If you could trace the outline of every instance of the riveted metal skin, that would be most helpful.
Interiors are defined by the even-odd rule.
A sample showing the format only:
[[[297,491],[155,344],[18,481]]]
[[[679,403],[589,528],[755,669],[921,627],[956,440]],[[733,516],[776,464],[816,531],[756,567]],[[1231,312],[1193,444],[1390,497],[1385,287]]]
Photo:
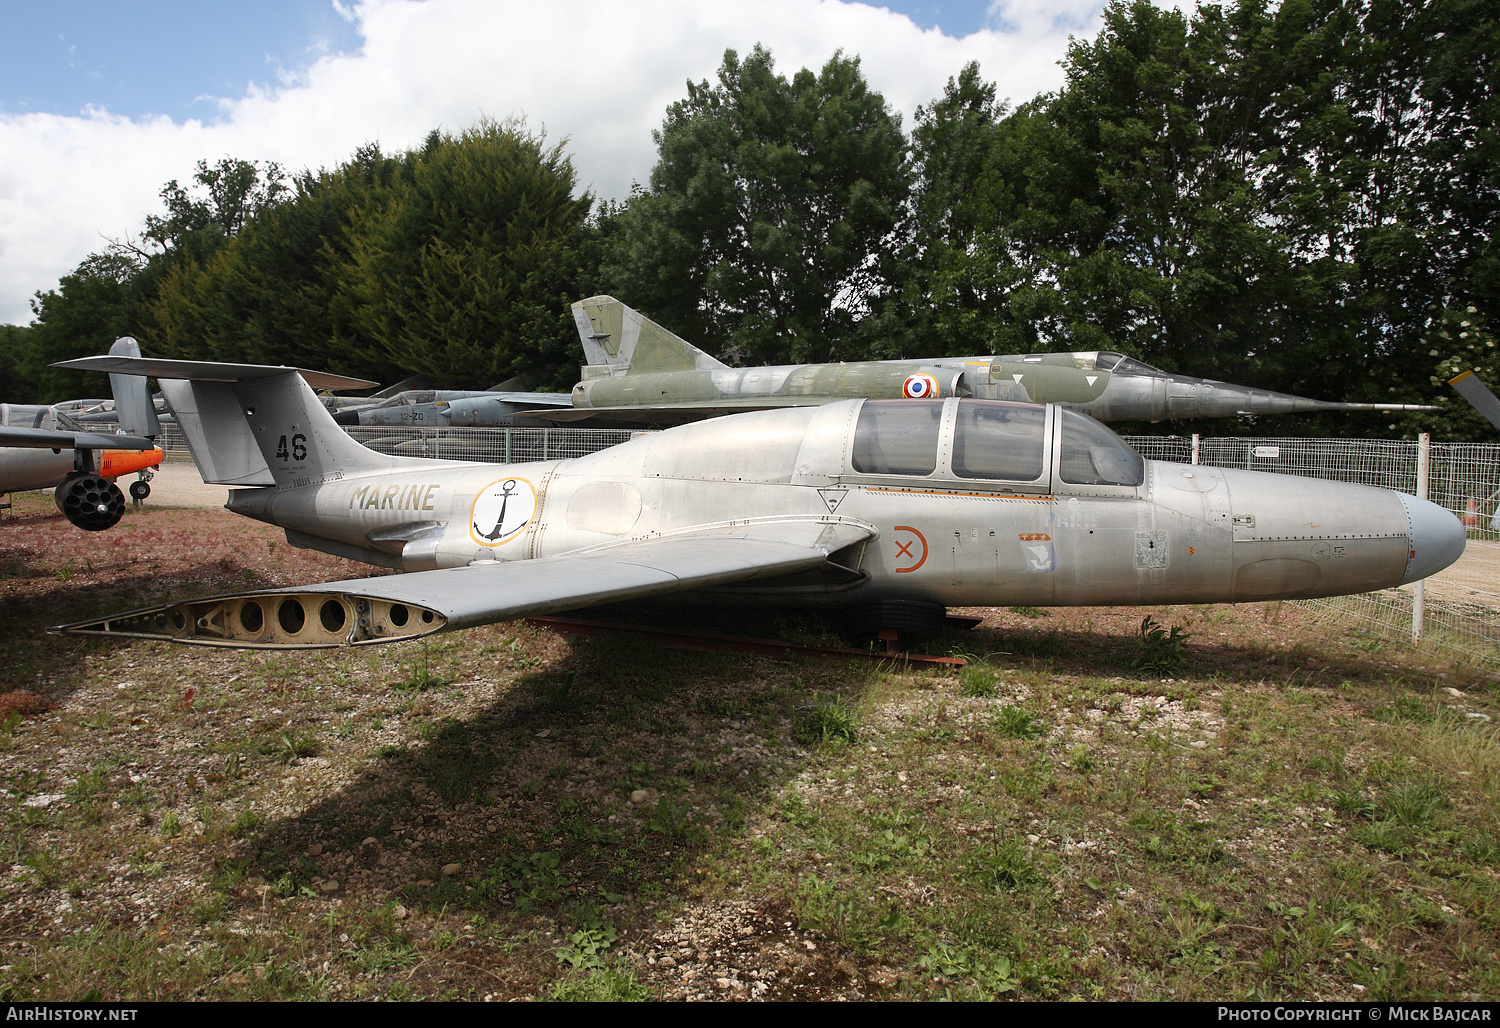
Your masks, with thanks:
[[[67,631],[238,646],[358,645],[610,602],[668,596],[718,604],[870,609],[890,600],[937,605],[1141,605],[1301,598],[1363,592],[1399,585],[1416,569],[1428,575],[1461,554],[1465,535],[1457,518],[1421,500],[1367,486],[1143,460],[1101,424],[1062,408],[964,398],[843,402],[742,414],[674,428],[575,459],[493,466],[398,457],[369,452],[342,433],[300,378],[290,374],[231,383],[167,382],[163,387],[195,450],[218,445],[203,466],[230,480],[269,480],[231,493],[228,509],[285,528],[291,542],[401,571],[405,574],[177,603],[65,627]],[[194,419],[205,383],[218,420]],[[230,437],[220,413],[225,402],[244,412]]]

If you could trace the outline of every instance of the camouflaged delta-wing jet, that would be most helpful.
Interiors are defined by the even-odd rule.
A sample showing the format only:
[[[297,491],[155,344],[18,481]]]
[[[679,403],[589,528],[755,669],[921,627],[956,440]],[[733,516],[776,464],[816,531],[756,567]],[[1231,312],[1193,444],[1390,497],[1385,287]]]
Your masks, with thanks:
[[[941,623],[946,607],[978,605],[1147,605],[1317,597],[1392,587],[1434,574],[1463,553],[1466,532],[1456,516],[1425,500],[1366,486],[1248,471],[1147,461],[1096,420],[1061,407],[981,399],[855,400],[726,416],[655,433],[577,459],[494,465],[387,455],[364,448],[339,429],[297,369],[96,356],[61,364],[157,377],[205,481],[234,485],[227,509],[285,528],[289,543],[397,570],[403,574],[186,600],[64,626],[59,631],[238,647],[299,648],[370,644],[609,602],[669,598],[678,602],[843,609],[867,628],[915,630]]]
[[[571,305],[588,363],[572,393],[573,413],[550,411],[543,415],[551,424],[607,417],[621,423],[676,423],[748,410],[820,404],[846,398],[921,399],[956,397],[1055,403],[1103,421],[1190,419],[1328,411],[1432,411],[1432,406],[1330,402],[1164,372],[1117,352],[1097,351],[731,368],[610,296],[596,296]]]

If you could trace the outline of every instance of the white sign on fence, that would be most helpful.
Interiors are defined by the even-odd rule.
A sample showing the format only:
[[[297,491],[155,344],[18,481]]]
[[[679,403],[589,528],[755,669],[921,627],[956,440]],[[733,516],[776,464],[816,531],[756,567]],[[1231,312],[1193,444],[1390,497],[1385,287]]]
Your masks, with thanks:
[[[1258,458],[1279,458],[1280,454],[1280,447],[1272,445],[1257,445],[1252,448],[1252,456]]]

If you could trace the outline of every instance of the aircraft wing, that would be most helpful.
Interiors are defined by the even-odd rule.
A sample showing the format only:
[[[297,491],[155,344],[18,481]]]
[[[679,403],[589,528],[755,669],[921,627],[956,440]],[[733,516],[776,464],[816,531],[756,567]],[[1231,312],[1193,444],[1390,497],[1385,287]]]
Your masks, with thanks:
[[[156,448],[156,443],[146,438],[122,435],[87,433],[0,426],[0,446],[29,448],[145,450]]]
[[[574,423],[596,419],[605,419],[611,422],[633,424],[679,424],[732,414],[800,406],[816,406],[831,402],[831,396],[779,396],[759,398],[749,397],[710,403],[699,402],[607,407],[562,407],[558,409],[519,411],[510,416],[519,419],[532,419],[560,424]]]
[[[546,558],[474,564],[463,567],[254,592],[175,603],[52,629],[67,634],[129,636],[207,645],[264,648],[316,648],[414,638],[446,630],[764,578],[779,577],[824,567],[833,552],[872,537],[876,529],[862,522],[812,517],[749,522],[636,541]]]
[[[1455,388],[1476,410],[1496,427],[1500,429],[1500,402],[1489,388],[1471,371],[1466,371],[1451,380],[1449,384]]]
[[[88,357],[54,363],[49,366],[171,379],[234,382],[273,377],[296,371],[315,389],[364,389],[379,384],[371,381],[299,368],[110,355]]]

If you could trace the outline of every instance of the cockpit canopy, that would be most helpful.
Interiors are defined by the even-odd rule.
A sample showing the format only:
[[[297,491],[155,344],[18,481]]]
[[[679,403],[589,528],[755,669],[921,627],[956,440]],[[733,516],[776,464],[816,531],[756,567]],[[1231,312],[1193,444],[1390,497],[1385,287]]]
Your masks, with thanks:
[[[1008,484],[1029,491],[1067,490],[1067,486],[1133,488],[1144,483],[1144,459],[1105,426],[1087,416],[1053,406],[963,398],[940,401],[906,400],[866,400],[856,421],[850,453],[850,468],[856,475],[947,478]]]

